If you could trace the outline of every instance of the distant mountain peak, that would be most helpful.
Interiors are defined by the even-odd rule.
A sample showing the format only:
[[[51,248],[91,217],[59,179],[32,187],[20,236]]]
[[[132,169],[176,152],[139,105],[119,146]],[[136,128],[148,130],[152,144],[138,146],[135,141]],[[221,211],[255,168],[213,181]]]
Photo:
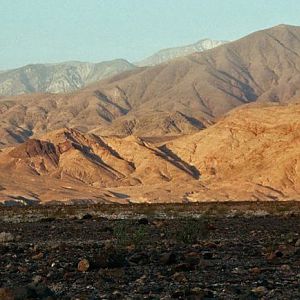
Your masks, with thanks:
[[[212,40],[212,39],[205,38],[200,40],[195,43],[183,46],[163,49],[150,56],[143,60],[136,63],[136,65],[141,66],[152,66],[157,65],[161,63],[166,62],[173,59],[191,54],[195,52],[201,52],[214,48],[223,44],[227,43],[227,41]]]

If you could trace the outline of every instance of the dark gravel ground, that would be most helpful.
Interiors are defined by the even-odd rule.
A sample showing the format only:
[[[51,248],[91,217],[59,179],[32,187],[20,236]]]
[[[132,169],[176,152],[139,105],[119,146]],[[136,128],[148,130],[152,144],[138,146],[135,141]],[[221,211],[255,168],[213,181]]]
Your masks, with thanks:
[[[119,220],[113,220],[94,216],[87,214],[80,218],[59,219],[45,218],[35,222],[0,223],[0,231],[13,234],[0,242],[0,299],[174,299],[300,299],[300,217],[295,215],[271,216],[240,216],[230,217],[222,215],[209,217],[164,219],[147,218]]]

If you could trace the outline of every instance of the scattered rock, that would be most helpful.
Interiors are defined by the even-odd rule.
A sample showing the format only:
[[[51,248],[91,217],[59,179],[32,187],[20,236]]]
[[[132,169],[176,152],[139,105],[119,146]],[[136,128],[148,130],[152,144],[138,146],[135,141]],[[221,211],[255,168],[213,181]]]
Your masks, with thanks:
[[[282,251],[278,250],[276,250],[275,253],[276,257],[280,258],[284,256],[282,255],[284,255]]]
[[[42,252],[39,253],[33,256],[32,257],[33,260],[39,260],[43,259],[44,255]]]
[[[41,218],[41,222],[50,223],[55,221],[56,219],[53,217],[47,217],[42,219]]]
[[[271,261],[271,260],[275,260],[274,259],[283,257],[283,255],[284,255],[282,251],[278,250],[274,251],[276,252],[272,252],[268,254],[266,258]]]
[[[270,261],[275,260],[273,259],[277,258],[276,254],[273,252],[268,254],[267,253],[266,258],[269,262]]]
[[[89,220],[93,218],[93,215],[92,215],[88,213],[86,214],[85,214],[79,219],[82,220]]]
[[[81,260],[80,260],[77,267],[78,271],[83,272],[85,272],[89,270],[90,266],[90,264],[88,260],[87,259],[83,259]]]
[[[29,285],[16,288],[13,292],[14,296],[14,299],[18,300],[29,299],[43,299],[52,300],[56,299],[55,294],[45,285],[40,283],[38,284],[29,284]]]
[[[202,255],[205,260],[209,260],[213,258],[213,253],[211,252],[206,251],[202,253]]]
[[[140,225],[148,225],[149,224],[149,220],[146,218],[142,218],[140,219],[136,222]]]
[[[27,273],[28,271],[28,267],[24,266],[19,266],[18,269],[19,272],[22,273]]]
[[[173,274],[172,279],[178,282],[183,283],[181,282],[186,282],[187,280],[185,275],[183,274],[185,273],[179,272],[175,272],[177,273]]]
[[[144,275],[142,276],[135,281],[137,284],[142,285],[144,284],[147,278],[147,277],[148,276]]]
[[[128,220],[83,221],[79,223],[75,220],[57,220],[50,223],[43,222],[35,224],[21,223],[8,225],[0,222],[1,231],[9,232],[15,236],[22,234],[22,243],[0,243],[0,287],[0,298],[15,299],[87,299],[103,298],[108,299],[169,299],[176,297],[180,299],[266,299],[300,299],[299,282],[298,247],[294,247],[296,240],[293,234],[293,243],[280,245],[279,241],[285,240],[285,232],[291,228],[298,231],[300,224],[298,218],[283,220],[276,217],[240,219],[215,219],[217,230],[211,233],[211,240],[188,241],[184,243],[178,242],[172,231],[176,219],[162,221],[163,225],[159,228],[151,221],[147,229],[150,233],[141,248],[134,245],[130,235],[143,226],[137,227],[137,221]],[[114,236],[109,236],[109,230],[102,230],[106,227],[113,228],[122,221],[129,241],[126,245],[116,244]],[[275,232],[274,240],[278,246],[272,253],[274,261],[266,263],[264,256],[270,249],[270,235]],[[43,259],[33,260],[32,256],[40,256],[43,252]],[[277,257],[278,251],[284,254],[282,259]],[[27,284],[19,288],[19,284]],[[19,298],[14,295],[16,290]],[[240,235],[234,233],[239,231]],[[165,237],[161,238],[163,232]]]
[[[205,248],[213,249],[217,249],[218,247],[218,245],[217,244],[212,242],[209,242],[205,244]]]
[[[50,300],[55,299],[55,296],[53,292],[45,285],[40,283],[34,286],[34,290],[36,294],[38,299],[45,299]]]
[[[114,300],[115,299],[123,299],[123,297],[122,293],[118,291],[114,291],[111,296],[110,299]]]
[[[200,260],[199,253],[195,252],[192,252],[185,254],[184,257],[186,263],[192,266],[195,266],[199,264]]]
[[[295,243],[295,247],[300,247],[300,239],[298,239]]]
[[[205,294],[205,291],[203,289],[196,287],[191,289],[190,288],[189,295],[192,296],[196,296],[199,298],[197,299],[201,299],[204,298]]]
[[[37,295],[34,289],[30,286],[21,286],[23,287],[18,287],[14,289],[14,299],[20,299],[18,300],[25,299],[36,299]]]
[[[160,258],[160,260],[161,264],[166,265],[170,265],[175,264],[177,260],[176,257],[175,253],[171,252],[167,253],[164,253]]]
[[[14,240],[14,236],[9,232],[1,232],[0,235],[0,243],[4,243],[13,242]]]
[[[207,229],[210,230],[216,230],[216,229],[215,225],[211,224],[207,224]]]
[[[7,288],[0,288],[0,299],[3,300],[1,299],[6,300],[15,300],[14,293],[12,292],[13,291]]]
[[[155,220],[151,223],[157,228],[158,228],[158,229],[163,227],[165,223],[163,220]]]
[[[300,258],[300,247],[296,247],[298,248],[295,248],[294,253],[295,256],[299,256]]]
[[[255,268],[251,268],[249,271],[250,273],[255,274],[260,274],[261,273],[261,269],[257,267],[253,267]]]
[[[179,272],[183,272],[195,270],[195,265],[188,263],[183,263],[176,265],[174,268],[175,271]]]
[[[267,294],[268,290],[266,287],[262,286],[258,286],[258,287],[252,289],[251,292],[256,295],[259,296],[263,296]]]
[[[110,252],[103,252],[100,254],[94,257],[92,265],[96,268],[120,268],[125,266],[127,262],[124,255],[121,253],[116,252],[118,251],[112,251]]]
[[[241,267],[235,267],[232,271],[233,274],[238,274],[242,275],[244,273],[244,269]]]
[[[40,283],[43,279],[43,277],[39,275],[37,275],[33,277],[32,280],[34,284],[36,284]]]
[[[171,296],[173,297],[171,298],[180,299],[184,299],[183,297],[185,296],[185,292],[181,290],[177,290],[173,292]]]
[[[129,245],[126,247],[127,252],[130,253],[134,252],[136,248],[137,247],[133,244]]]
[[[136,253],[131,256],[130,255],[129,262],[136,264],[147,264],[149,260],[149,257],[147,253],[143,253],[144,252],[140,253]]]
[[[114,231],[112,227],[108,226],[105,226],[102,231],[105,232],[112,234],[113,234]]]
[[[283,272],[290,272],[291,271],[291,267],[288,265],[285,264],[280,266],[280,270]]]

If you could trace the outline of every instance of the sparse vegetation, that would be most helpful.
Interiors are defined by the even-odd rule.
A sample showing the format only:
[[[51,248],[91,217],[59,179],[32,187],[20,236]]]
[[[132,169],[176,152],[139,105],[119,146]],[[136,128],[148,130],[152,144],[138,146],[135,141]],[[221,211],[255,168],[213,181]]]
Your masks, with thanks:
[[[176,220],[174,226],[173,231],[170,227],[170,233],[175,239],[176,240],[181,243],[195,243],[199,240],[200,240],[204,239],[208,237],[208,233],[207,222],[205,218],[197,218],[199,219],[191,218],[183,218],[185,219]]]
[[[147,243],[149,235],[150,235],[150,231],[147,225],[130,226],[130,224],[127,224],[123,222],[117,222],[113,228],[113,231],[117,247],[123,248],[127,246],[133,245],[137,248],[141,247]]]

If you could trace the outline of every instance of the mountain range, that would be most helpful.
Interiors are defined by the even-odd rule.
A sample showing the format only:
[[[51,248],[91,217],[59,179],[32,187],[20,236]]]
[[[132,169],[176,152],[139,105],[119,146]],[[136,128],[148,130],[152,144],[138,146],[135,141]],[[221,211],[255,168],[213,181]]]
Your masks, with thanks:
[[[0,72],[0,95],[17,95],[27,93],[64,93],[74,91],[84,87],[92,83],[135,68],[139,66],[146,66],[155,65],[172,59],[178,57],[190,54],[194,52],[199,52],[207,50],[222,44],[224,42],[205,39],[194,44],[180,47],[162,50],[150,57],[140,62],[133,64],[123,59],[119,59],[97,63],[83,62],[72,61],[54,64],[32,64],[19,68]]]
[[[0,138],[3,146],[23,141],[30,136],[37,136],[52,130],[64,127],[76,128],[84,132],[90,132],[101,135],[127,136],[133,134],[145,137],[167,137],[196,132],[213,124],[217,119],[238,106],[253,102],[267,102],[286,103],[297,102],[299,98],[300,76],[300,27],[282,25],[254,33],[241,39],[201,53],[196,53],[155,66],[133,69],[93,84],[81,90],[65,94],[30,94],[13,97],[3,97],[0,101]]]
[[[134,68],[92,84],[79,90],[63,94],[30,94],[14,96],[3,96],[0,100],[0,147],[0,199],[4,202],[52,202],[57,199],[69,202],[88,200],[94,202],[152,202],[226,200],[296,200],[300,193],[300,130],[300,27],[284,25],[274,27],[256,32],[236,41],[224,44],[210,50],[181,57],[153,66]]]

